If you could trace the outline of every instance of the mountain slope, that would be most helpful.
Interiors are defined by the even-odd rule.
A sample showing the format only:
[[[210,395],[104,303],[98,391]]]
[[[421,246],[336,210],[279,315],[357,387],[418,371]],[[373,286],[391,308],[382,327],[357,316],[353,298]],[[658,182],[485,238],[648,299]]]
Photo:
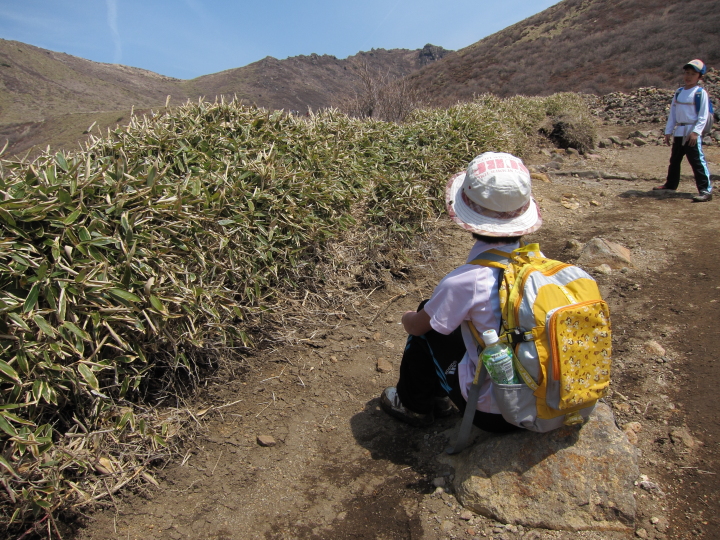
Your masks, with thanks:
[[[177,92],[181,81],[136,68],[118,65],[98,63],[69,55],[46,50],[14,41],[0,40],[0,124],[40,121],[48,117],[81,112],[118,110],[162,104],[168,94]]]
[[[403,77],[452,52],[428,44],[422,50],[380,49],[360,53],[342,60],[326,55],[301,56],[280,60],[270,57],[246,66],[188,80],[175,79],[144,70],[120,65],[99,63],[13,41],[0,40],[0,148],[6,139],[9,143],[8,154],[18,154],[32,148],[49,144],[54,148],[75,148],[92,123],[102,130],[128,120],[130,109],[140,110],[164,106],[169,95],[173,105],[202,97],[212,101],[218,96],[237,97],[249,104],[272,109],[296,110],[302,112],[332,106],[360,91],[362,84],[360,73],[364,68],[387,79]]]
[[[267,108],[305,111],[309,108],[315,109],[332,106],[344,97],[351,96],[361,89],[360,71],[364,65],[371,71],[390,79],[406,76],[428,64],[447,56],[451,51],[427,44],[422,50],[395,49],[391,50],[375,49],[369,52],[362,52],[342,60],[330,55],[303,55],[281,60],[268,57],[244,67],[204,76],[186,82],[184,88],[188,95],[213,97],[219,95],[231,96],[236,95],[250,103]]]
[[[171,94],[174,104],[203,96],[212,101],[218,95],[237,96],[252,104],[268,108],[306,111],[309,106],[314,109],[330,106],[338,96],[349,95],[361,87],[357,68],[364,64],[371,70],[396,78],[407,75],[428,63],[445,56],[449,51],[430,45],[421,50],[377,50],[362,52],[343,60],[327,55],[301,56],[280,60],[270,57],[246,66],[188,80],[175,79],[144,70],[120,65],[99,63],[13,41],[0,40],[0,125],[24,122],[37,122],[50,117],[85,112],[123,110],[164,105],[167,96]]]
[[[461,100],[472,99],[473,95],[489,92],[502,96],[519,94],[532,95],[546,95],[560,91],[577,91],[600,94],[616,91],[629,91],[641,86],[671,87],[677,84],[683,63],[693,58],[702,58],[708,65],[715,66],[720,62],[720,11],[716,0],[695,0],[691,2],[680,0],[565,0],[540,13],[488,37],[410,76],[411,84],[426,90],[437,105],[445,105]]]

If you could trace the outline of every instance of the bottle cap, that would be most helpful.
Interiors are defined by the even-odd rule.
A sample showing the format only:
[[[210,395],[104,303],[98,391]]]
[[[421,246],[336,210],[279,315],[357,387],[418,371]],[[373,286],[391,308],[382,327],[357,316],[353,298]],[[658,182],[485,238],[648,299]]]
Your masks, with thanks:
[[[491,345],[498,342],[498,337],[497,333],[494,329],[490,329],[483,332],[482,336],[486,346]]]

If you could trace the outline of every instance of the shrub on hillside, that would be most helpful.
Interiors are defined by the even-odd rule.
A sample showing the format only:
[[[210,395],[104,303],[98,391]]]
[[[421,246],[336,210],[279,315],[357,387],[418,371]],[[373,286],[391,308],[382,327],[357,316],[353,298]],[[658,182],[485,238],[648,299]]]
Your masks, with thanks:
[[[547,98],[547,119],[541,130],[555,145],[561,148],[573,148],[584,153],[594,148],[597,137],[596,121],[588,109],[585,103],[578,94],[562,93]]]

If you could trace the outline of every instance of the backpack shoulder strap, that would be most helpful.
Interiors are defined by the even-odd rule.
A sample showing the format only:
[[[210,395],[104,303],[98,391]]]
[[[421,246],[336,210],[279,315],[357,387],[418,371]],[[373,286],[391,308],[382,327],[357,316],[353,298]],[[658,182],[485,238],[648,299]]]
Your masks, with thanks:
[[[468,264],[502,269],[503,270],[507,268],[511,254],[500,250],[490,249],[482,253]]]
[[[534,253],[540,253],[540,249],[539,244],[535,243],[527,244],[521,243],[521,247],[517,248],[509,253],[501,250],[491,249],[483,252],[469,263],[477,265],[502,269],[506,269],[510,263],[510,259],[514,259],[518,256],[523,256]]]
[[[700,86],[698,90],[694,95],[694,99],[696,111],[698,114],[700,111],[702,93],[705,92],[707,96],[708,106],[708,111],[711,115],[714,112],[712,102],[709,95],[705,89]]]

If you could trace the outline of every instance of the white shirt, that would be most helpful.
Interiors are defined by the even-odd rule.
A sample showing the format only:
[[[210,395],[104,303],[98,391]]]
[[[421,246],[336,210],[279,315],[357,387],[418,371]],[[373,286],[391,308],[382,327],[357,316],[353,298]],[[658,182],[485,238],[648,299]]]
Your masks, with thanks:
[[[466,354],[458,366],[458,372],[461,392],[465,400],[473,380],[478,360],[477,345],[466,325],[461,323],[471,321],[479,333],[489,329],[498,330],[501,322],[500,302],[498,292],[498,281],[501,270],[466,263],[446,275],[436,287],[429,301],[425,304],[424,309],[430,317],[430,323],[433,329],[442,334],[447,335],[461,325]],[[477,410],[496,414],[500,413],[492,394],[492,383],[490,377],[486,377],[478,399]],[[519,243],[499,244],[488,244],[477,240],[467,259],[468,263],[485,251],[492,249],[508,252],[519,247]]]
[[[708,97],[707,93],[701,86],[696,86],[689,90],[682,88],[679,93],[677,99],[673,98],[668,119],[665,130],[666,135],[672,134],[676,137],[684,137],[693,131],[699,135],[701,135],[709,114]],[[694,97],[696,92],[701,92],[700,105],[700,110],[698,114],[695,104]]]

